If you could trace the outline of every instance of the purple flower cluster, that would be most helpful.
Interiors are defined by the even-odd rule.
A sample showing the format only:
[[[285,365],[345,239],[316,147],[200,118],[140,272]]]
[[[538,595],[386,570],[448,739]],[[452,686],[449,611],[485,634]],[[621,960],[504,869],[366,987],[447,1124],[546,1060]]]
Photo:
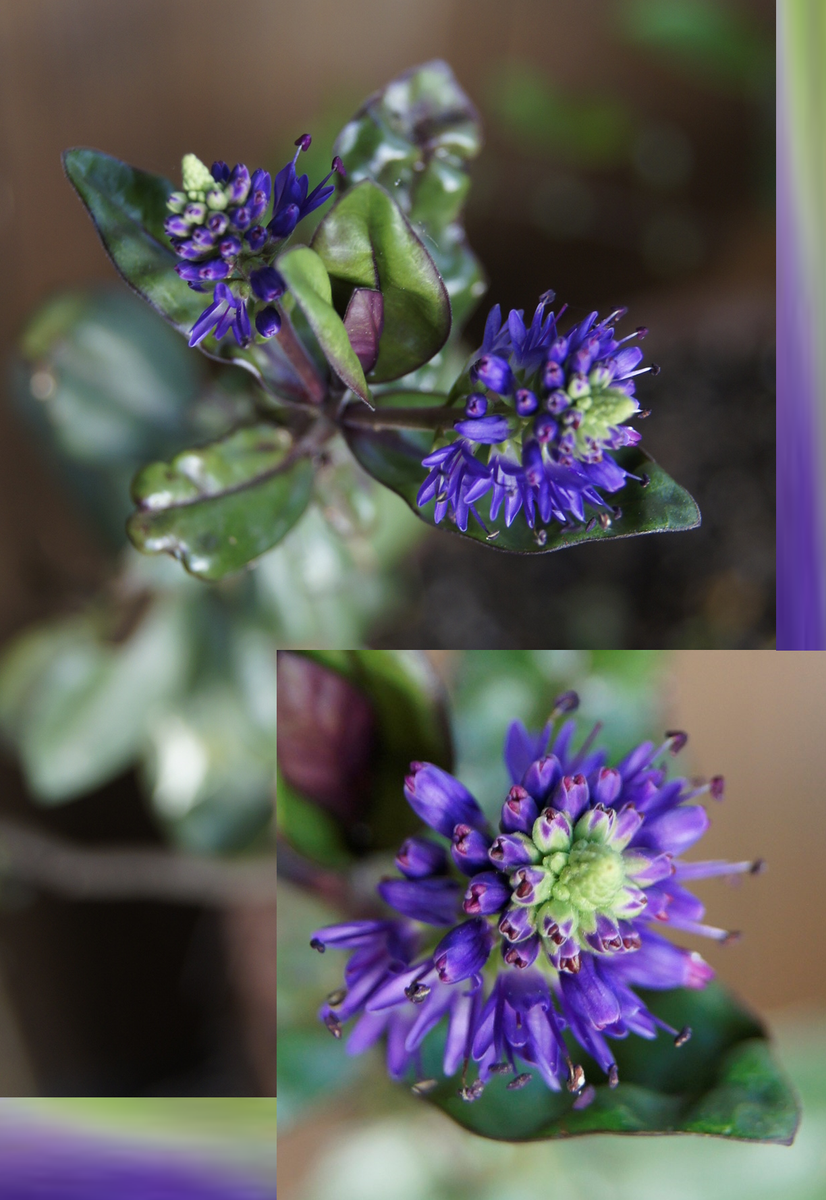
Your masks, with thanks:
[[[257,334],[266,341],[280,330],[281,318],[275,303],[287,288],[272,262],[280,243],[293,232],[298,222],[330,198],[336,188],[327,182],[334,172],[344,175],[340,158],[336,157],[327,176],[310,193],[307,175],[297,177],[295,165],[301,151],[309,148],[312,139],[306,133],[296,141],[296,156],[271,180],[270,174],[261,168],[251,173],[242,163],[231,169],[223,161],[215,161],[210,170],[193,154],[183,157],[183,190],[171,194],[166,204],[170,211],[164,226],[177,256],[183,260],[175,269],[194,291],[213,290],[214,301],[205,309],[191,331],[189,346],[195,346],[211,333],[219,340],[231,331],[240,346],[252,341],[251,309]]]
[[[636,376],[646,371],[659,372],[657,366],[639,367],[643,351],[627,343],[647,332],[643,329],[617,340],[612,324],[626,312],[620,308],[599,322],[595,311],[563,336],[557,326],[563,312],[545,312],[554,295],[551,291],[542,296],[529,327],[525,325],[523,310],[512,310],[503,323],[499,304],[489,312],[482,348],[471,366],[463,420],[455,422],[453,438],[423,458],[428,474],[416,498],[420,507],[435,499],[435,522],[440,523],[448,514],[464,532],[471,512],[483,529],[488,529],[476,506],[489,493],[489,518],[494,522],[503,508],[506,527],[522,512],[541,545],[548,536],[542,527],[552,520],[563,526],[586,521],[585,505],[598,511],[591,519],[606,528],[618,514],[600,493],[622,489],[628,476],[609,451],[638,444],[641,435],[623,423],[641,410],[634,394]]]
[[[723,778],[696,785],[668,777],[661,757],[679,752],[687,735],[671,731],[659,747],[643,742],[613,767],[606,764],[606,751],[593,748],[596,729],[578,750],[573,748],[574,720],[555,728],[558,717],[578,706],[575,693],[564,693],[542,733],[531,735],[519,721],[508,729],[503,755],[513,784],[502,806],[498,832],[491,829],[477,801],[457,779],[432,764],[412,763],[404,793],[413,810],[441,839],[410,837],[395,858],[400,875],[379,884],[380,897],[398,914],[386,919],[353,921],[317,930],[311,944],[321,952],[328,946],[350,951],[342,989],[330,995],[319,1016],[337,1038],[344,1022],[357,1017],[347,1047],[355,1055],[385,1037],[388,1070],[393,1079],[413,1078],[416,1091],[433,1085],[422,1079],[421,1049],[426,1036],[445,1019],[448,1025],[442,1066],[446,1077],[462,1071],[461,1096],[475,1100],[493,1074],[511,1074],[510,1088],[522,1087],[535,1071],[552,1090],[583,1091],[585,1071],[571,1059],[564,1032],[600,1065],[612,1087],[619,1079],[609,1040],[634,1034],[651,1039],[663,1028],[681,1046],[691,1031],[673,1029],[651,1012],[633,989],[703,988],[714,973],[699,954],[678,947],[655,932],[660,927],[726,941],[734,935],[703,922],[704,907],[684,885],[693,879],[757,871],[759,862],[683,862],[681,856],[699,840],[709,824],[705,809],[694,801],[705,794],[723,798]],[[477,1078],[467,1081],[470,1062],[477,1063]]]

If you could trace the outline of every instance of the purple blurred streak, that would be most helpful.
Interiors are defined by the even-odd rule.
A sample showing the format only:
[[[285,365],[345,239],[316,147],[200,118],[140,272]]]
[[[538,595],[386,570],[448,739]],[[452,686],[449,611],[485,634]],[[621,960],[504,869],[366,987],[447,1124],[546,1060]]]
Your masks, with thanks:
[[[814,326],[817,311],[802,262],[803,247],[793,188],[795,178],[784,84],[782,73],[778,92],[777,191],[778,215],[777,248],[777,482],[778,486],[777,507],[777,649],[782,650],[818,650],[826,647],[826,588],[824,584],[824,542],[822,476],[819,449],[822,443],[818,409],[820,388]]]
[[[150,1146],[122,1146],[109,1141],[60,1132],[22,1123],[4,1121],[0,1134],[0,1200],[275,1200],[277,1188],[244,1177],[224,1166],[194,1162],[180,1154]]]

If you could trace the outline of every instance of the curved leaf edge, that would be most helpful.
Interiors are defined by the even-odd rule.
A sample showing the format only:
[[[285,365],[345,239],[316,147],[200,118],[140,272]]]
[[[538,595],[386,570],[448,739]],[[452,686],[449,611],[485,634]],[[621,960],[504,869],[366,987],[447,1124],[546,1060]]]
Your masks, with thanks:
[[[691,520],[678,526],[664,525],[656,528],[632,530],[626,532],[616,531],[614,524],[606,530],[596,529],[586,532],[585,525],[566,534],[559,534],[566,539],[555,544],[522,549],[506,546],[495,540],[487,540],[483,531],[476,533],[459,530],[453,522],[448,520],[437,525],[416,503],[414,499],[402,489],[393,487],[377,476],[372,476],[380,483],[401,497],[417,518],[432,529],[457,536],[510,555],[528,556],[552,553],[579,545],[611,540],[620,540],[652,534],[686,532],[701,527],[702,515],[695,499],[688,491],[672,481],[689,502],[692,510]],[[360,465],[372,475],[352,445],[357,431],[345,426],[342,431],[346,442]],[[636,451],[641,461],[659,469],[659,464],[641,447]],[[613,494],[616,501],[621,498],[625,489]],[[622,451],[616,454],[618,461],[622,462]],[[384,398],[389,398],[390,393],[384,393]],[[424,472],[420,482],[424,480]]]
[[[595,1085],[596,1099],[581,1115],[593,1112],[593,1103],[602,1098],[610,1105],[614,1097],[631,1094],[643,1100],[656,1097],[672,1099],[684,1127],[653,1129],[614,1129],[596,1127],[534,1132],[522,1137],[502,1136],[476,1129],[459,1118],[451,1108],[461,1111],[457,1102],[455,1083],[460,1082],[460,1074],[441,1080],[437,1091],[422,1094],[421,1099],[447,1116],[462,1129],[487,1141],[523,1144],[547,1141],[568,1140],[592,1135],[630,1137],[690,1136],[756,1144],[792,1145],[800,1127],[802,1108],[800,1098],[775,1059],[772,1039],[763,1021],[728,989],[716,982],[704,991],[712,990],[723,999],[743,1022],[743,1036],[731,1042],[723,1051],[714,1077],[703,1092],[686,1097],[671,1093],[658,1092],[655,1088],[636,1083],[629,1077],[614,1090],[605,1083]],[[728,1086],[727,1068],[758,1047],[766,1052],[766,1058],[773,1071],[772,1082],[783,1090],[785,1129],[766,1136],[756,1136],[690,1127],[703,1100]],[[687,989],[675,989],[647,995],[649,1006],[656,1008],[654,997],[672,997],[692,993]],[[563,1121],[567,1115],[581,1116],[572,1107],[557,1120]],[[449,1098],[452,1108],[440,1103],[440,1098]]]

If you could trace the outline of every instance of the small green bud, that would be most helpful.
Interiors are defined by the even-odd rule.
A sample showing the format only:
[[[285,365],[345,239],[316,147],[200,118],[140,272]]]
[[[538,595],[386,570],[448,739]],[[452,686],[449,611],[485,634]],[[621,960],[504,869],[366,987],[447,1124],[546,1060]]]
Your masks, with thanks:
[[[545,864],[550,871],[558,876],[567,864],[568,860],[568,854],[564,852],[557,852],[545,859]]]
[[[580,402],[578,406],[583,411],[583,418],[576,432],[577,449],[581,453],[585,452],[588,437],[598,442],[607,439],[609,429],[621,425],[639,411],[637,402],[620,390],[610,388],[592,392],[590,405]]]
[[[226,209],[229,201],[223,190],[214,188],[206,193],[206,204],[210,210],[219,211]]]
[[[214,189],[214,181],[211,173],[204,163],[199,160],[196,155],[189,153],[182,158],[182,173],[183,187],[188,193],[192,191],[203,192]]]
[[[590,395],[591,389],[587,377],[580,375],[574,375],[571,379],[568,385],[567,391],[572,400],[576,402]]]
[[[167,207],[173,213],[178,214],[182,213],[187,203],[187,195],[183,192],[177,191],[170,194],[167,201]]]

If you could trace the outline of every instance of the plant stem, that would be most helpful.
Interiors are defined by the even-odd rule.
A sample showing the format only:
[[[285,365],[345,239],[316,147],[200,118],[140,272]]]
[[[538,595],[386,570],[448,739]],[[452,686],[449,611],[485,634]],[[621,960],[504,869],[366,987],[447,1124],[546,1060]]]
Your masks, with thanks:
[[[87,846],[45,833],[11,819],[3,818],[0,822],[0,850],[4,874],[19,881],[72,899],[95,900],[125,900],[146,899],[224,907],[245,903],[273,902],[276,898],[276,862],[274,854],[233,861],[155,849]]]
[[[320,405],[325,398],[327,389],[325,384],[318,374],[315,365],[295,332],[288,314],[279,306],[282,323],[276,339],[303,386],[309,400],[316,405]]]
[[[386,408],[378,407],[372,411],[358,405],[349,405],[340,419],[341,423],[350,427],[421,429],[431,430],[450,425],[463,415],[462,410],[446,406],[406,408]]]

